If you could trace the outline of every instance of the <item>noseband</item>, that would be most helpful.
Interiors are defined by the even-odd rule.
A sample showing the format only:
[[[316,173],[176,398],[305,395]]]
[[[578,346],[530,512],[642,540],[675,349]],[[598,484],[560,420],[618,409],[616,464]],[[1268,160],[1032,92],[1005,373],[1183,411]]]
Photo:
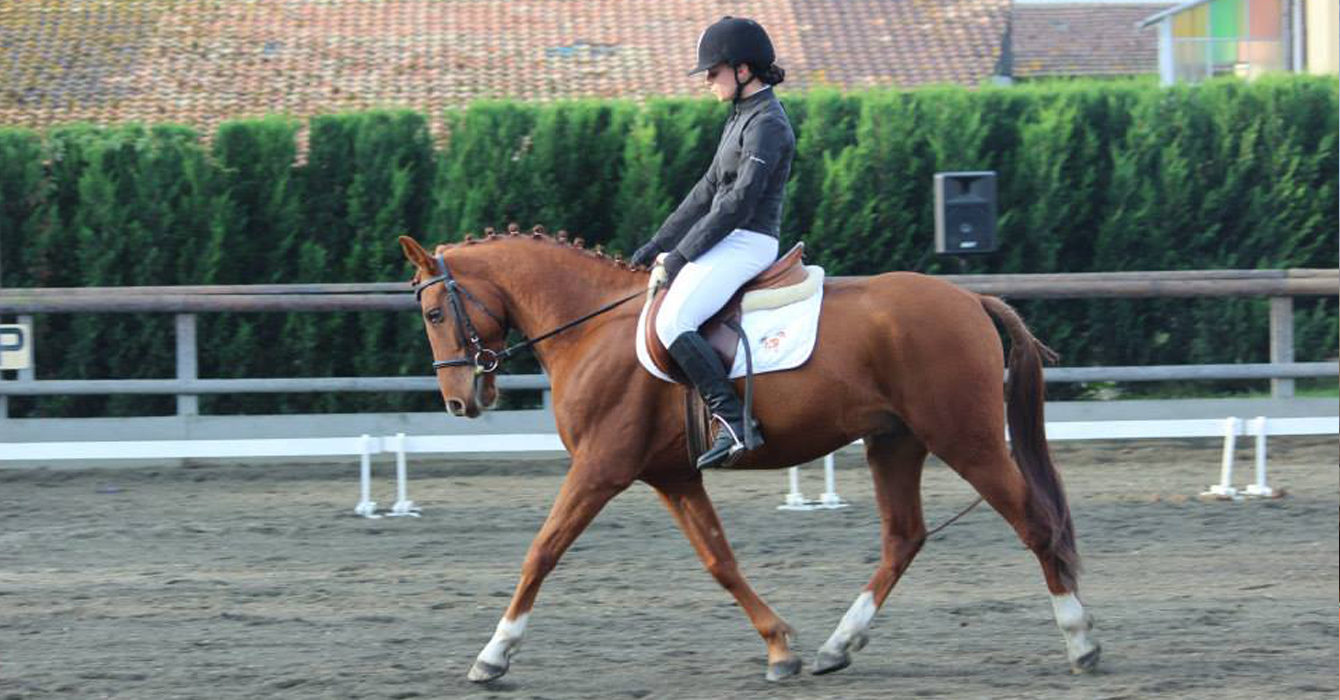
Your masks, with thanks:
[[[465,310],[462,295],[476,305],[499,324],[506,336],[508,327],[507,323],[455,280],[443,256],[439,254],[434,258],[441,273],[416,285],[415,290],[416,300],[420,301],[424,291],[435,284],[443,283],[446,288],[457,340],[460,346],[466,348],[467,356],[446,360],[435,360],[432,365],[434,371],[451,367],[472,366],[476,375],[488,374],[497,370],[502,362],[521,350],[606,312],[642,294],[641,290],[605,305],[596,310],[533,339],[526,339],[499,352],[485,347],[476,328]]]

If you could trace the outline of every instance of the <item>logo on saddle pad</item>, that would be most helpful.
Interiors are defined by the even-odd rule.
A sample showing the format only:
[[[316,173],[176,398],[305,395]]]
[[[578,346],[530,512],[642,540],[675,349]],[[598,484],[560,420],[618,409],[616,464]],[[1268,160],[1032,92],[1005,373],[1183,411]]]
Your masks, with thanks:
[[[770,336],[766,336],[760,340],[759,345],[762,350],[767,352],[774,353],[778,351],[787,335],[785,330],[780,330],[775,334]]]

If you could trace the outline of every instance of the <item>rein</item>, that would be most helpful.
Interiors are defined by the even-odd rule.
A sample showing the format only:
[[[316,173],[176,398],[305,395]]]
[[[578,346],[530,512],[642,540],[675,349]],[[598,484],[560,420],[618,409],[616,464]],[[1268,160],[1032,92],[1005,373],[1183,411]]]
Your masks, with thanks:
[[[502,362],[522,350],[607,312],[624,303],[643,294],[639,291],[604,305],[595,310],[532,339],[527,339],[498,351],[485,347],[480,339],[479,334],[468,314],[464,310],[463,295],[496,321],[506,331],[508,324],[456,281],[445,261],[444,256],[440,254],[435,257],[441,273],[416,285],[415,290],[416,300],[420,300],[424,291],[435,284],[443,283],[447,290],[458,343],[467,349],[468,356],[447,360],[435,360],[432,365],[434,371],[449,367],[472,366],[476,375],[491,373],[497,370]]]
[[[983,497],[979,496],[973,502],[963,509],[957,514],[932,529],[923,537],[923,541],[927,540],[932,536],[944,529],[967,514],[983,501]]]

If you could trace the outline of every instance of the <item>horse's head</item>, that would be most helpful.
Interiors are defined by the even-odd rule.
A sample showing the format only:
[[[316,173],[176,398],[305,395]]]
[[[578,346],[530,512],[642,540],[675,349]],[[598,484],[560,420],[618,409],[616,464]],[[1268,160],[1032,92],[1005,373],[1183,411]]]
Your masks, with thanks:
[[[417,269],[413,279],[432,352],[438,384],[447,410],[455,416],[477,417],[484,408],[491,408],[498,398],[493,372],[498,364],[497,353],[503,348],[507,331],[506,312],[501,291],[466,265],[445,246],[441,246],[431,255],[413,239],[401,235],[399,240],[406,257]]]

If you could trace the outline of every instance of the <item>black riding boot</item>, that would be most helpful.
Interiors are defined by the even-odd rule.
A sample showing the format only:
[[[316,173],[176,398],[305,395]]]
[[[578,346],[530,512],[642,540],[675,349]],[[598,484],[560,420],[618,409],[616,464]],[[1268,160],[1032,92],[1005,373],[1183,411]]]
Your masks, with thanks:
[[[745,416],[743,406],[716,353],[698,332],[684,332],[675,339],[667,349],[678,365],[704,398],[714,419],[723,423],[712,446],[698,459],[697,466],[700,470],[733,463],[743,451],[761,446],[764,441],[755,421]],[[744,422],[747,418],[752,422],[753,444],[745,445]]]

